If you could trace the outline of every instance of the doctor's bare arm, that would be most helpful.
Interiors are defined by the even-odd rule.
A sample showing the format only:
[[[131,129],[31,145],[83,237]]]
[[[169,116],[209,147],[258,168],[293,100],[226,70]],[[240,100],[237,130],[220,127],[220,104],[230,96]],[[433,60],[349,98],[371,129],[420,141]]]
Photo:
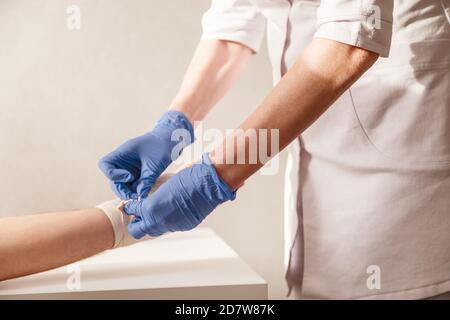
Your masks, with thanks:
[[[327,110],[339,96],[343,93],[378,60],[378,54],[353,46],[331,40],[316,38],[309,45],[298,59],[294,65],[268,95],[257,109],[238,127],[245,131],[249,129],[279,129],[279,149],[281,150],[297,137]],[[236,159],[237,154],[249,154],[249,139],[239,145],[238,133],[229,137],[209,155],[220,176],[235,190],[249,177],[263,166],[260,160],[255,164],[237,164],[237,160],[228,165],[225,160],[228,153]],[[267,150],[270,150],[270,137],[267,141]],[[229,143],[232,138],[234,143]]]
[[[210,39],[212,40],[202,40],[197,47],[178,92],[170,105],[170,109],[183,112],[191,122],[202,120],[211,109],[224,95],[227,91],[235,82],[244,69],[253,53],[251,49],[239,43],[222,40]]]
[[[114,243],[114,233],[111,223],[106,215],[100,209],[92,208],[82,210],[48,213],[14,217],[0,218],[0,281],[47,270],[71,263],[93,255],[113,247]]]

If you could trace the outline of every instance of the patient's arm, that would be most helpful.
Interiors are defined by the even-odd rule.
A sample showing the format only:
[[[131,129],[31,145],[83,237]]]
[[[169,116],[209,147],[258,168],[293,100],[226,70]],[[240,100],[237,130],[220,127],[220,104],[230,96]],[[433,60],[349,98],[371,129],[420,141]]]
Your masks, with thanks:
[[[93,208],[81,210],[39,214],[27,216],[0,218],[0,281],[47,270],[68,264],[93,255],[111,248],[114,243],[114,235],[111,223],[106,215],[100,209]]]
[[[82,259],[112,248],[130,245],[138,241],[128,235],[127,226],[131,218],[120,209],[120,199],[115,199],[101,204],[94,208],[72,211],[64,211],[16,217],[0,218],[0,281],[56,268]],[[162,184],[174,174],[166,173],[158,178],[151,191],[152,194]],[[151,237],[145,237],[140,240],[146,240]]]

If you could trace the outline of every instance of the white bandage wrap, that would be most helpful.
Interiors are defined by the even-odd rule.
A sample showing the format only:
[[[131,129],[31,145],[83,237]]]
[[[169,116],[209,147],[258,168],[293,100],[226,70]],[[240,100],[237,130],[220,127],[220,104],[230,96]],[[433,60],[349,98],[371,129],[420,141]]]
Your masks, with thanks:
[[[133,217],[126,214],[123,210],[123,205],[125,202],[119,199],[115,199],[103,203],[96,206],[96,208],[101,209],[106,215],[110,221],[112,225],[115,239],[113,248],[121,247],[130,245],[140,241],[152,239],[152,237],[147,236],[142,238],[138,240],[129,235],[128,230],[128,225],[130,221],[132,221]],[[151,193],[157,190],[159,186],[172,176],[172,174],[164,174],[158,179],[152,188]]]
[[[119,199],[114,199],[95,206],[104,212],[109,219],[112,225],[115,239],[113,248],[121,247],[127,245],[131,244],[137,241],[128,234],[127,227],[132,218],[126,214],[120,209],[122,206],[122,201]]]

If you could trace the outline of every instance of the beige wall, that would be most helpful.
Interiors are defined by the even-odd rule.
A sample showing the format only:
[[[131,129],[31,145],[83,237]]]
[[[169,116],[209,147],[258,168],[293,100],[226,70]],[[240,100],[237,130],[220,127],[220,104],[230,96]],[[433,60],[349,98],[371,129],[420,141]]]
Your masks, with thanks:
[[[110,0],[0,0],[0,189],[1,193],[0,216],[85,207],[112,197],[107,182],[95,165],[99,158],[126,139],[149,130],[175,94],[201,32],[200,20],[202,12],[208,8],[209,0],[184,1]],[[277,176],[255,176],[238,192],[238,200],[219,208],[207,221],[244,259],[268,281],[272,298],[284,297],[282,242],[282,169]],[[205,127],[231,128],[237,125],[254,108],[271,86],[271,73],[266,51],[262,50],[253,60],[242,79],[205,121]],[[71,3],[81,7],[81,31],[70,31],[66,26],[66,9]]]

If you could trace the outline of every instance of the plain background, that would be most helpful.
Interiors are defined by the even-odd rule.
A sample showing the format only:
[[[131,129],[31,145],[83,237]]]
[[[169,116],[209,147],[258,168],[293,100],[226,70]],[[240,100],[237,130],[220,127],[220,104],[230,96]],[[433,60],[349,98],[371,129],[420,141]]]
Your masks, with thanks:
[[[83,0],[73,1],[51,0],[0,0],[0,192],[0,216],[89,207],[113,197],[107,182],[96,166],[102,156],[127,139],[150,130],[174,97],[201,33],[201,15],[211,5],[209,0],[187,1],[183,0],[161,1],[133,0]],[[205,224],[210,226],[262,276],[269,282],[270,298],[283,298],[287,292],[284,283],[283,250],[283,160],[278,175],[252,177],[239,192],[236,201],[221,207],[210,216]],[[265,46],[260,53],[254,56],[243,77],[203,123],[205,128],[234,128],[255,108],[272,86],[271,73]],[[67,7],[73,4],[81,7],[81,30],[67,29]]]

